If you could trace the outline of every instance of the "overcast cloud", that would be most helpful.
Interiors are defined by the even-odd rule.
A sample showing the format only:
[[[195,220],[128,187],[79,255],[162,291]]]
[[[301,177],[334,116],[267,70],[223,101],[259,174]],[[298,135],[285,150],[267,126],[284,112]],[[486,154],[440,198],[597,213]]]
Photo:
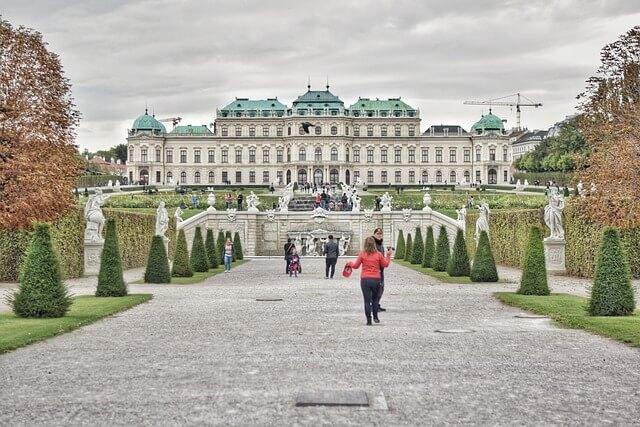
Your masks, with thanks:
[[[462,105],[465,99],[485,99],[521,92],[545,105],[540,109],[523,108],[523,124],[529,128],[546,128],[574,112],[576,94],[584,88],[584,80],[597,69],[600,48],[640,22],[640,0],[542,0],[352,1],[348,0],[296,1],[268,1],[264,0],[208,1],[167,0],[145,1],[101,0],[2,0],[0,14],[14,25],[24,25],[42,32],[51,49],[60,55],[67,76],[72,81],[74,98],[83,116],[77,137],[80,147],[94,150],[125,142],[126,131],[147,103],[159,118],[180,115],[184,124],[208,124],[214,120],[216,110],[237,97],[261,98],[276,96],[288,105],[306,89],[308,75],[314,89],[324,88],[327,75],[332,89],[348,106],[359,97],[400,97],[421,111],[422,130],[433,124],[460,124],[467,129],[478,119],[484,108]],[[515,111],[503,106],[493,110],[515,127]]]

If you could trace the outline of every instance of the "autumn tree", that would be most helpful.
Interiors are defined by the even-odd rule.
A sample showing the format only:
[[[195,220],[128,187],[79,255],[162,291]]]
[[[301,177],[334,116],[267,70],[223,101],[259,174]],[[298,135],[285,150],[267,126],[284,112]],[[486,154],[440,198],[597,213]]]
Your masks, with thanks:
[[[75,131],[80,116],[73,103],[70,83],[64,75],[58,56],[49,51],[39,32],[22,27],[14,27],[7,21],[0,19],[0,228],[16,229],[30,226],[34,220],[47,221],[54,220],[74,206],[73,186],[80,169],[74,145]]]

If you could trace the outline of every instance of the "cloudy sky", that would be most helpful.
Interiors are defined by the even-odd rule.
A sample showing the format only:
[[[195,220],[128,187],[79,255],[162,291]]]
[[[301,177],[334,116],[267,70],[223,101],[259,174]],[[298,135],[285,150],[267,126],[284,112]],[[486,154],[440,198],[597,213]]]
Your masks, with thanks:
[[[125,142],[126,131],[148,103],[158,118],[182,116],[182,124],[207,124],[213,121],[216,110],[237,97],[261,98],[276,96],[287,105],[306,90],[308,75],[313,88],[323,88],[328,75],[332,91],[348,105],[359,97],[399,97],[421,110],[422,130],[432,124],[462,124],[467,130],[482,113],[484,108],[462,105],[465,99],[481,100],[521,92],[545,105],[539,109],[523,109],[523,124],[531,129],[548,127],[574,111],[575,95],[583,89],[585,79],[597,69],[600,48],[640,22],[640,0],[521,0],[374,1],[336,0],[308,1],[251,0],[217,1],[159,0],[150,1],[103,0],[2,0],[0,14],[13,24],[36,28],[59,56],[73,85],[73,96],[83,115],[78,137],[79,146],[93,150]],[[515,112],[508,107],[496,107],[493,111],[515,127]]]

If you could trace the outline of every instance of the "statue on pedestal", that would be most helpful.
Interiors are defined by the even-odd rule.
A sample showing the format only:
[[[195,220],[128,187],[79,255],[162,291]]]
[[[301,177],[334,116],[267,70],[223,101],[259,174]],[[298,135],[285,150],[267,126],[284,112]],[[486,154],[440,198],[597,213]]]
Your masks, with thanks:
[[[429,206],[432,200],[427,188],[423,188],[424,193],[423,198],[423,202],[424,206],[422,210],[428,212],[432,210]]]
[[[585,197],[586,194],[582,180],[580,180],[577,185],[578,196]]]
[[[181,208],[178,206],[175,211],[174,215],[176,222],[176,224],[178,224],[183,221],[182,216],[183,212]]]
[[[474,237],[477,245],[479,242],[480,236],[482,231],[486,231],[489,235],[489,214],[490,212],[488,204],[484,202],[477,206],[479,212],[479,216],[476,222],[476,226],[475,233]]]
[[[381,196],[381,204],[382,206],[381,211],[388,212],[392,211],[391,204],[393,197],[388,194],[390,193],[386,192]]]
[[[564,233],[562,215],[562,210],[564,209],[565,205],[564,197],[559,193],[557,187],[551,187],[550,190],[548,205],[544,208],[544,219],[551,232],[550,236],[546,239],[553,240],[564,240]]]
[[[252,190],[247,198],[248,211],[251,212],[258,212],[258,208],[257,207],[260,203],[258,196],[257,196]]]
[[[352,212],[360,212],[361,204],[361,199],[357,194],[353,194],[351,199],[352,201]]]
[[[168,240],[165,234],[168,229],[169,223],[169,219],[168,212],[165,206],[165,202],[161,201],[157,209],[156,214],[155,235],[160,236],[165,240]]]
[[[102,212],[101,207],[106,199],[107,197],[103,196],[101,188],[96,188],[95,193],[89,197],[84,209],[84,217],[86,221],[85,236],[84,234],[85,241],[97,243],[103,243],[104,241],[101,236],[105,221],[105,218]]]
[[[211,189],[207,198],[207,202],[209,206],[208,211],[216,211],[215,205],[216,203],[216,199],[215,194],[212,189]]]

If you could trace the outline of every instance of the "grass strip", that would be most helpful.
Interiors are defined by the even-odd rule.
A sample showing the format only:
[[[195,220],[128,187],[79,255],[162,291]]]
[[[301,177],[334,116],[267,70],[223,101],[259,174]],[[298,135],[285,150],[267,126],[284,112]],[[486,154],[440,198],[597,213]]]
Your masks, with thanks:
[[[517,307],[542,315],[548,316],[561,325],[573,329],[581,329],[636,346],[640,348],[640,310],[636,310],[632,316],[613,316],[609,317],[589,316],[586,310],[588,302],[587,298],[566,294],[552,294],[548,296],[531,296],[505,292],[499,292],[494,295],[506,305]]]
[[[416,264],[412,264],[407,261],[394,259],[393,262],[430,276],[444,283],[461,284],[468,284],[473,283],[469,276],[452,277],[446,272],[440,272],[436,271],[431,268],[425,268],[420,265]]]
[[[171,282],[167,284],[158,284],[161,286],[176,284],[183,285],[200,283],[207,279],[216,275],[224,272],[224,265],[220,265],[217,269],[211,269],[206,272],[194,272],[193,276],[189,277],[171,277]],[[232,269],[247,262],[247,258],[242,260],[238,260],[232,263]],[[146,284],[143,279],[141,279],[130,283],[135,284]]]
[[[102,318],[130,308],[152,299],[152,294],[132,294],[122,297],[110,297],[78,296],[73,298],[73,303],[65,316],[60,318],[21,318],[12,313],[0,313],[0,354],[29,344],[73,330],[96,321]]]

